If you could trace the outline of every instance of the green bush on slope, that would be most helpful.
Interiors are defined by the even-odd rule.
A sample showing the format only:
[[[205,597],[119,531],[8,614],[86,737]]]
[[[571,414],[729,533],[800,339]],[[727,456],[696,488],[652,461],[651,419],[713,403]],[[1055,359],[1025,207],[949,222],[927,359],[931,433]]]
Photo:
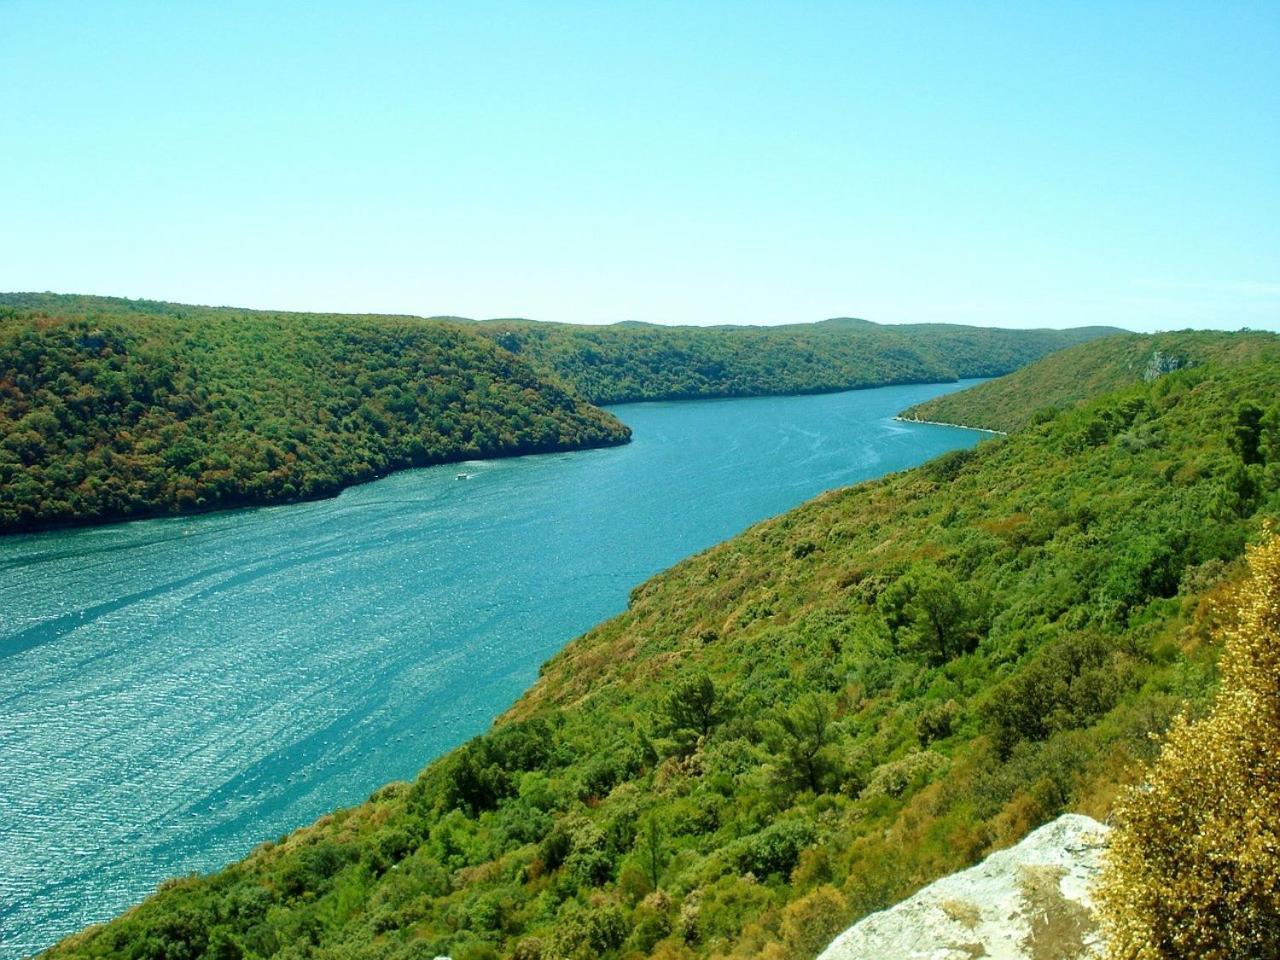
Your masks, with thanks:
[[[1280,395],[1280,364],[1267,360],[1232,367],[1208,363],[1087,403],[1004,440],[990,441],[942,472],[926,467],[826,495],[678,565],[634,591],[629,610],[568,645],[495,729],[427,767],[415,782],[384,787],[365,805],[335,813],[210,877],[179,880],[116,921],[60,944],[52,956],[405,957],[808,957],[837,929],[1006,843],[1069,807],[1102,814],[1134,759],[1151,756],[1150,731],[1163,729],[1184,700],[1203,701],[1213,676],[1211,599],[1238,570],[1241,547],[1280,506],[1280,439],[1270,399]],[[962,595],[958,645],[946,645],[945,659],[920,639],[923,611],[907,602],[936,570]],[[1247,404],[1261,405],[1256,462],[1246,463],[1234,428]]]

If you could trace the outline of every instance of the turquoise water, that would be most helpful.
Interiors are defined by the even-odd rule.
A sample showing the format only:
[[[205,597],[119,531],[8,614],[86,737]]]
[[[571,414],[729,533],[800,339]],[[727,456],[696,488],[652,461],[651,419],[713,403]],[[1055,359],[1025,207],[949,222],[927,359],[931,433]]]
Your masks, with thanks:
[[[359,802],[385,781],[411,777],[427,760],[484,729],[535,677],[538,666],[573,636],[625,608],[629,590],[663,567],[828,489],[910,466],[981,438],[973,431],[893,422],[894,412],[962,385],[900,386],[818,396],[627,405],[614,410],[635,432],[627,447],[408,471],[315,503],[0,539],[0,958],[23,956],[137,901],[166,876],[213,869],[337,806]]]

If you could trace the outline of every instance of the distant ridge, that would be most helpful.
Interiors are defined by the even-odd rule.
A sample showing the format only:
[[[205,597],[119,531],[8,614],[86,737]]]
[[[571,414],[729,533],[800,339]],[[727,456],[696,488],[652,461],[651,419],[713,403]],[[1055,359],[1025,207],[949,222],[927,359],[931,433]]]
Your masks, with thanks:
[[[819,322],[822,326],[853,329],[862,328],[878,327],[882,326],[868,319],[849,317],[837,317],[827,319]]]
[[[1016,330],[939,324],[883,325],[859,318],[835,318],[818,322],[772,326],[669,326],[629,321],[599,327],[535,321],[483,321],[472,328],[570,384],[588,400],[600,404],[658,400],[829,392],[898,383],[942,382],[1005,374],[1058,349],[1122,332],[1114,328],[1094,327],[1066,330]]]

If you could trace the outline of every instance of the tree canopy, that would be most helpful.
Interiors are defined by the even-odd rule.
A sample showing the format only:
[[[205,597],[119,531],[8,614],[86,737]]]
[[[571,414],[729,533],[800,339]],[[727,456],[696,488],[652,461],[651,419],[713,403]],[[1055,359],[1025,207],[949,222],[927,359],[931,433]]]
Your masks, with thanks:
[[[93,299],[21,297],[0,296],[0,532],[331,495],[345,486],[401,468],[475,458],[625,443],[630,429],[499,348],[460,327],[402,318],[265,313]]]
[[[592,403],[616,403],[647,400],[826,392],[899,383],[943,382],[1005,374],[1056,349],[1120,332],[1112,328],[1092,327],[1067,330],[1008,330],[937,324],[881,326],[867,321],[848,319],[769,327],[673,327],[627,323],[596,327],[524,321],[493,321],[476,324],[474,328],[512,352],[561,377]]]
[[[1168,373],[1209,362],[1233,365],[1277,356],[1276,336],[1268,333],[1240,333],[1227,337],[1211,332],[1185,331],[1148,336],[1128,334],[1067,348],[1049,358],[1028,364],[1017,372],[971,389],[938,397],[912,407],[902,414],[907,418],[964,425],[1009,432],[1049,418],[1059,411],[1084,403],[1104,393],[1121,390],[1135,384],[1154,381]]]
[[[800,393],[1003,373],[1058,347],[1107,332],[1103,327],[1069,331],[1010,331],[936,325],[890,328],[852,320],[773,328],[685,328],[626,324],[598,327],[522,322],[481,323],[412,317],[283,313],[53,294],[0,294],[0,532],[326,496],[394,470],[465,459],[581,448],[626,442],[629,428],[591,403],[681,397]]]

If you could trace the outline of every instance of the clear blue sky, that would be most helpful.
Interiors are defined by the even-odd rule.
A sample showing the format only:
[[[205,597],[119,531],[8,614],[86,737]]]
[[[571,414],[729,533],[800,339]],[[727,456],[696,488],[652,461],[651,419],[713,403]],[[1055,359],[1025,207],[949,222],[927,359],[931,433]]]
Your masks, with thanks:
[[[609,321],[780,323],[851,314],[885,322],[937,320],[1015,326],[1109,323],[1140,329],[1204,326],[1280,328],[1280,3],[571,3],[76,3],[0,0],[0,289],[95,293],[259,307]]]

